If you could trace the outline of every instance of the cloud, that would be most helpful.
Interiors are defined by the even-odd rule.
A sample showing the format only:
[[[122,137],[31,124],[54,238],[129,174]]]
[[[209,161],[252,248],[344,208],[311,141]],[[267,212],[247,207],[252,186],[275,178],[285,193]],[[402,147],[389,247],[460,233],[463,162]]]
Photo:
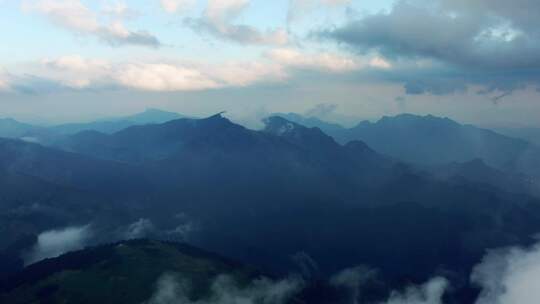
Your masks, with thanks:
[[[179,221],[178,225],[172,230],[165,231],[166,237],[171,237],[176,240],[184,242],[188,240],[192,235],[195,232],[199,229],[199,225],[192,220],[186,213],[179,213],[175,215],[175,219]]]
[[[209,0],[205,10],[200,18],[192,19],[186,19],[186,24],[196,30],[203,31],[219,38],[243,44],[264,45],[284,45],[288,43],[289,39],[288,35],[285,29],[281,28],[273,29],[262,31],[252,26],[242,24],[238,25],[233,23],[250,4],[250,0]]]
[[[447,0],[426,1],[400,0],[390,10],[354,18],[345,25],[320,32],[318,36],[336,41],[353,51],[361,53],[375,52],[397,63],[431,60],[437,65],[441,65],[464,81],[466,85],[477,84],[499,88],[507,91],[527,83],[540,84],[540,24],[537,13],[540,9],[538,1],[520,0],[509,5],[508,1],[494,0],[451,1]],[[409,93],[438,93],[445,94],[453,92],[444,85],[437,84],[429,89],[430,78],[425,77],[406,88]],[[414,79],[420,77],[422,72],[437,67],[419,66],[409,76]],[[445,78],[444,74],[437,77],[442,82],[453,82],[455,78]],[[405,76],[400,81],[409,83],[409,77]]]
[[[112,46],[135,45],[151,47],[158,47],[162,45],[156,37],[145,31],[131,31],[126,28],[119,18],[107,24],[100,22],[98,14],[92,11],[79,0],[27,0],[22,3],[22,7],[24,11],[35,12],[44,15],[53,23],[58,26],[69,30],[77,34],[94,36]],[[125,18],[125,13],[129,11],[127,7],[118,7],[114,8],[108,7],[109,12],[123,13]],[[117,14],[117,17],[121,15]]]
[[[48,78],[59,83],[63,86],[77,89],[86,88],[92,86],[98,86],[102,83],[104,84],[110,82],[111,72],[113,68],[111,64],[104,60],[92,59],[88,59],[75,55],[68,55],[53,60],[47,59],[42,61],[42,68],[46,70],[42,73],[44,78]]]
[[[275,282],[266,278],[261,278],[253,281],[250,285],[240,288],[233,278],[227,275],[221,275],[216,278],[212,284],[209,298],[192,301],[188,297],[192,283],[174,274],[164,274],[158,279],[155,293],[145,304],[215,304],[238,303],[252,304],[256,303],[279,304],[285,303],[301,290],[303,282],[298,279],[287,279]]]
[[[438,277],[432,279],[423,285],[421,286],[413,286],[408,288],[403,292],[393,291],[390,296],[389,299],[384,302],[379,303],[382,304],[443,304],[443,296],[449,284],[447,280],[443,278]]]
[[[179,62],[167,61],[143,62],[145,61],[113,62],[107,60],[87,58],[77,55],[70,55],[52,59],[45,59],[40,62],[27,65],[29,72],[22,75],[11,75],[6,83],[16,91],[26,93],[45,93],[55,90],[78,90],[89,89],[93,90],[119,88],[158,92],[195,91],[235,87],[243,87],[255,85],[262,83],[272,83],[283,82],[297,76],[297,72],[306,71],[315,71],[319,73],[347,73],[366,68],[375,69],[381,68],[371,66],[370,61],[351,56],[345,56],[335,53],[308,53],[298,49],[275,49],[268,52],[258,60],[250,61],[234,61],[212,64],[204,62],[190,61]],[[0,81],[3,79],[0,73]]]
[[[55,59],[47,59],[36,65],[30,73],[16,77],[16,91],[28,93],[33,92],[49,92],[56,89],[73,89],[77,90],[88,89],[101,89],[122,88],[157,92],[196,91],[235,87],[244,87],[256,85],[260,83],[274,83],[286,81],[297,76],[296,72],[305,71],[315,71],[319,73],[348,73],[364,67],[355,59],[329,54],[307,54],[303,56],[301,52],[289,50],[269,53],[258,61],[237,62],[228,62],[217,64],[210,64],[202,62],[172,62],[168,61],[156,62],[120,62],[114,63],[106,60],[90,59],[75,55],[66,56]]]
[[[482,290],[475,304],[530,304],[537,303],[540,296],[538,285],[540,278],[540,243],[528,248],[512,247],[492,250],[486,254],[480,263],[473,268],[470,281]],[[420,287],[410,287],[404,292],[393,292],[387,301],[379,304],[443,304],[443,295],[450,285],[446,279],[438,277],[432,279]]]
[[[124,233],[124,239],[136,239],[145,238],[151,235],[156,232],[156,230],[151,220],[142,218],[137,221],[129,225]]]
[[[160,3],[162,7],[166,12],[171,13],[175,13],[180,12],[195,5],[196,1],[197,0],[160,0]]]
[[[305,113],[305,116],[310,117],[327,117],[335,113],[339,106],[336,104],[321,103],[323,104],[318,104],[312,108],[307,110]]]
[[[500,249],[491,252],[485,256],[482,262],[476,266],[471,277],[471,281],[481,287],[482,291],[476,304],[528,304],[536,303],[540,297],[540,290],[537,285],[540,280],[540,245],[537,245],[529,249],[517,248]]]
[[[336,7],[343,6],[350,3],[350,0],[289,0],[289,6],[287,14],[287,22],[291,23],[314,10],[319,9],[328,9],[328,7]]]
[[[282,65],[290,69],[295,69],[314,70],[333,73],[343,73],[367,69],[390,69],[392,65],[383,59],[378,57],[361,57],[346,55],[338,53],[322,52],[309,52],[296,48],[279,48],[268,51],[266,55],[271,61]]]
[[[151,91],[183,91],[209,89],[216,88],[220,85],[208,75],[206,75],[201,71],[195,68],[158,63],[154,64],[130,63],[121,68],[113,77],[120,84],[126,87]]]
[[[130,8],[126,3],[122,2],[116,2],[114,3],[109,3],[105,4],[105,5],[101,11],[104,15],[109,16],[113,18],[128,19],[133,19],[139,16],[141,14],[135,10]]]
[[[339,55],[338,54],[324,53],[311,54],[303,52],[297,49],[289,48],[281,48],[279,49],[275,49],[268,52],[268,57],[273,61],[289,67],[298,68],[324,70],[334,72],[340,72],[354,70],[360,68],[361,64],[352,57]]]
[[[300,251],[291,256],[292,260],[298,268],[303,278],[310,279],[315,279],[320,276],[320,270],[318,265],[316,261],[307,253],[303,251]],[[265,119],[268,117],[266,115]]]
[[[25,265],[34,263],[44,259],[56,257],[70,251],[78,250],[83,248],[92,235],[91,227],[88,225],[85,226],[75,227],[67,227],[62,229],[45,231],[39,234],[37,242],[28,254],[24,257]]]
[[[343,27],[329,32],[330,36],[337,40],[365,50],[376,49],[390,57],[427,57],[454,64],[484,68],[514,68],[534,66],[538,67],[540,44],[538,30],[530,28],[518,28],[512,19],[504,18],[502,12],[494,12],[501,16],[489,16],[487,11],[473,10],[466,6],[449,6],[444,0],[438,0],[434,8],[427,5],[422,6],[414,4],[410,1],[399,1],[390,11],[367,16],[351,22]]]
[[[61,86],[76,89],[92,89],[117,87],[147,91],[190,91],[214,89],[228,87],[240,87],[254,84],[260,81],[275,81],[285,78],[286,74],[282,67],[269,62],[265,63],[249,62],[232,62],[214,65],[205,63],[183,62],[127,62],[113,63],[105,60],[89,59],[76,55],[44,60],[34,72],[40,79],[46,79]]]
[[[332,276],[330,279],[330,284],[336,287],[343,287],[347,289],[350,293],[349,297],[351,303],[356,304],[358,303],[358,299],[360,295],[361,288],[366,282],[374,277],[376,273],[375,271],[363,266],[356,267],[345,269]]]
[[[10,88],[10,80],[8,74],[4,72],[0,69],[0,92],[4,91],[8,91]]]

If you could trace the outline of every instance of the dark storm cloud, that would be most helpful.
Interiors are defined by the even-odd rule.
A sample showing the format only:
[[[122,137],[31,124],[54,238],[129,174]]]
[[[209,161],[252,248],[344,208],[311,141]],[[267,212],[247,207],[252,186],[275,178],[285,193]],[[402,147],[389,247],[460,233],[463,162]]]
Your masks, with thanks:
[[[414,70],[408,75],[401,75],[408,94],[420,94],[425,93],[444,94],[463,89],[466,84],[479,84],[495,89],[507,92],[523,84],[539,84],[540,75],[540,2],[527,0],[510,1],[494,0],[474,0],[470,1],[458,0],[440,0],[436,1],[398,1],[390,11],[355,18],[343,26],[321,32],[318,36],[339,42],[356,52],[365,53],[375,51],[397,62],[420,60],[429,60],[453,70],[451,75],[438,75],[440,80],[435,83],[429,75],[417,75]],[[416,69],[424,71],[430,67],[423,66]]]

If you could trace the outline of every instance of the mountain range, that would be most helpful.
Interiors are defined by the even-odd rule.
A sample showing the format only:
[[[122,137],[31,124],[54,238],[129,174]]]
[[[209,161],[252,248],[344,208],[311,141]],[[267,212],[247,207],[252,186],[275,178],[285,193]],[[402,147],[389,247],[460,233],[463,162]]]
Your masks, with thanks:
[[[524,140],[506,136],[487,129],[480,128],[470,125],[463,125],[447,118],[441,118],[430,115],[422,116],[407,114],[403,114],[393,117],[384,117],[375,122],[363,121],[351,128],[345,128],[335,124],[330,124],[315,118],[306,118],[296,114],[276,114],[282,117],[287,118],[310,127],[317,127],[343,144],[353,140],[359,140],[364,142],[376,151],[401,160],[418,164],[445,164],[453,162],[466,162],[476,159],[481,159],[488,165],[502,170],[531,175],[536,177],[540,176],[540,148],[535,145]]]
[[[123,117],[105,119],[84,123],[71,123],[48,126],[39,126],[20,122],[10,118],[0,119],[0,137],[16,139],[20,139],[31,142],[36,142],[46,144],[57,139],[59,137],[63,136],[91,130],[106,133],[113,133],[134,125],[140,125],[162,123],[172,120],[186,117],[177,113],[164,111],[150,108],[143,112]]]
[[[532,244],[535,240],[532,236],[540,230],[540,200],[530,188],[534,181],[527,176],[492,167],[484,160],[441,164],[429,161],[422,164],[404,162],[398,157],[382,153],[365,141],[354,139],[343,145],[317,127],[307,127],[278,116],[266,118],[264,129],[255,131],[236,124],[218,114],[204,119],[182,118],[156,124],[135,125],[110,134],[92,130],[62,136],[46,147],[16,139],[0,139],[0,189],[9,189],[0,196],[1,235],[10,236],[1,242],[0,252],[5,258],[2,268],[16,273],[23,267],[25,253],[42,243],[45,236],[56,235],[61,227],[87,227],[89,236],[84,243],[96,244],[137,237],[182,240],[196,246],[256,267],[263,272],[277,275],[298,272],[307,280],[316,282],[346,268],[363,265],[377,269],[386,291],[424,282],[437,272],[445,273],[454,286],[451,297],[468,300],[454,303],[472,303],[470,299],[478,290],[467,282],[472,269],[481,259],[488,248]],[[450,130],[462,129],[451,121],[423,118]],[[503,137],[509,151],[528,143]],[[477,131],[495,140],[500,139],[499,135]]]

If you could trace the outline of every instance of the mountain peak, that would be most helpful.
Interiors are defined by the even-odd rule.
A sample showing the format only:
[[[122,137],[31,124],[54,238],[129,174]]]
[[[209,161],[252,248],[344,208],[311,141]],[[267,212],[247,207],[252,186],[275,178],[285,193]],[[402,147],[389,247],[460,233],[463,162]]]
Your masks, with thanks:
[[[265,127],[264,131],[275,135],[282,136],[288,135],[293,133],[298,127],[303,128],[306,127],[301,126],[282,117],[278,116],[271,116],[263,120]]]
[[[308,128],[302,125],[290,121],[280,116],[272,116],[262,120],[265,124],[264,132],[287,139],[288,141],[305,146],[316,146],[320,147],[325,146],[333,146],[338,145],[333,138],[324,133],[318,128]]]
[[[226,113],[226,111],[222,111],[218,113],[217,113],[206,118],[207,119],[222,119],[229,120],[227,119],[222,115]]]
[[[158,123],[162,123],[168,121],[177,119],[184,118],[184,116],[174,112],[170,112],[154,108],[147,108],[144,112],[138,113],[121,119],[126,120],[141,124]]]
[[[210,116],[206,118],[193,120],[195,121],[195,122],[212,125],[213,126],[218,126],[237,125],[231,121],[227,118],[222,115],[227,112],[223,111],[216,114]]]

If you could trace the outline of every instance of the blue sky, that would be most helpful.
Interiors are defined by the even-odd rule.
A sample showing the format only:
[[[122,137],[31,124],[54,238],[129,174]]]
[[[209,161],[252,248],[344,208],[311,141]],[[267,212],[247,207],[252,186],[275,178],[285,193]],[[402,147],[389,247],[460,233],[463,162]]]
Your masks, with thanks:
[[[540,58],[539,7],[534,0],[521,0],[510,6],[504,0],[404,0],[394,1],[320,0],[93,0],[0,0],[0,39],[0,116],[12,116],[23,120],[57,122],[126,114],[139,111],[147,107],[157,107],[193,115],[207,115],[227,109],[234,118],[256,126],[258,118],[275,111],[313,113],[313,109],[332,109],[316,113],[323,118],[345,123],[407,112],[448,116],[465,122],[505,125],[538,125],[540,76],[538,63]]]

